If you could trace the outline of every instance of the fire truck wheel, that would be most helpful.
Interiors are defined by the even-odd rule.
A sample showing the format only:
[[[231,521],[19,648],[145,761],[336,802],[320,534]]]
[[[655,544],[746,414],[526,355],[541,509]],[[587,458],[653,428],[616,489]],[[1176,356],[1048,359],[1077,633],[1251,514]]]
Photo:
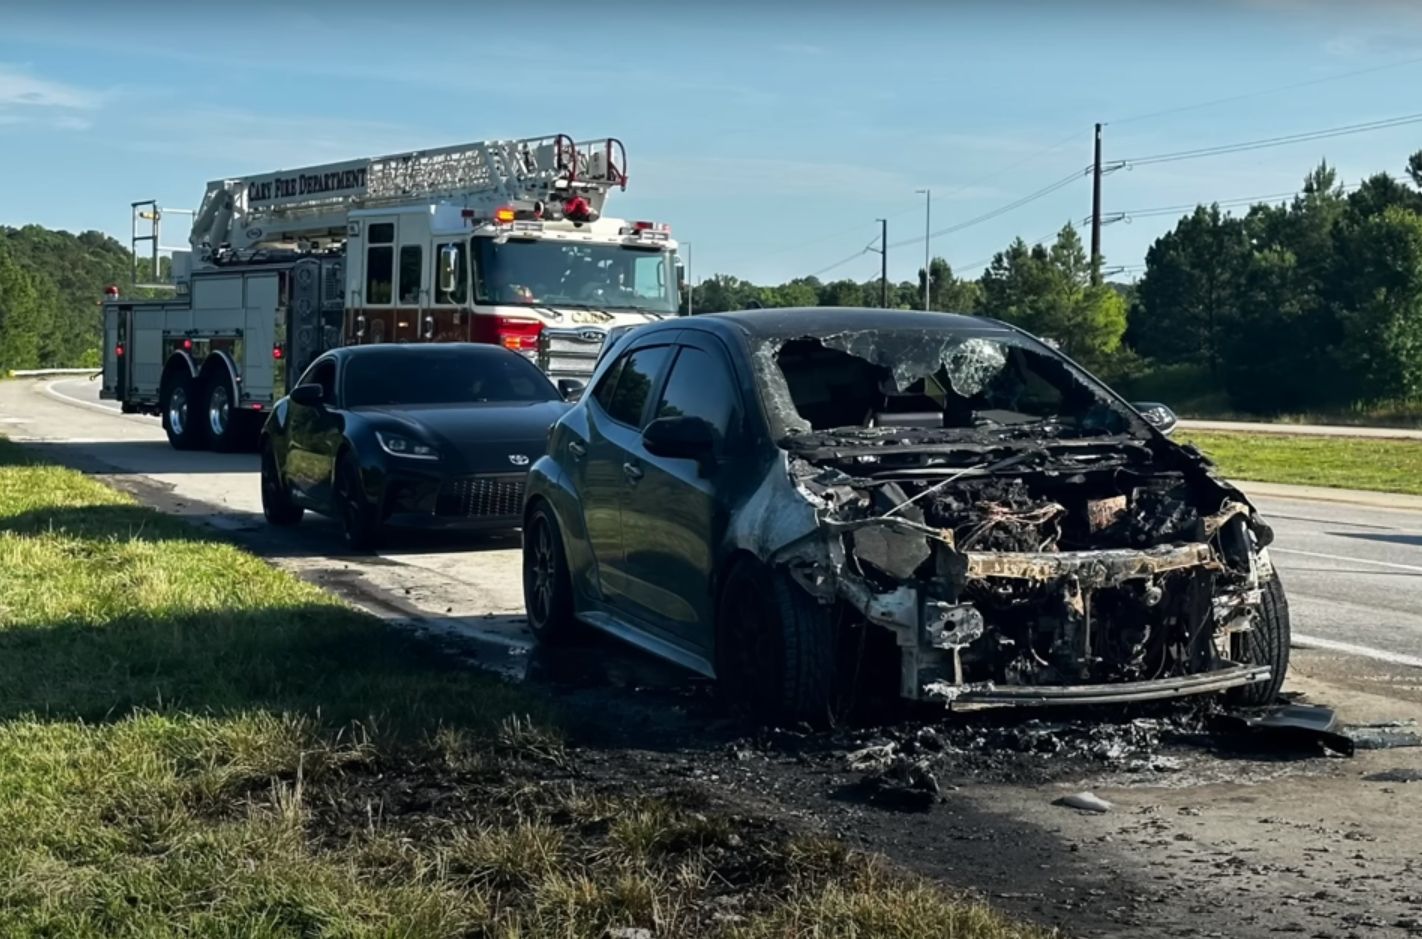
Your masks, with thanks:
[[[163,383],[160,394],[161,421],[171,446],[178,450],[193,450],[202,449],[205,442],[202,424],[196,420],[195,384],[192,378],[181,372],[173,372]]]
[[[214,373],[208,378],[204,391],[202,413],[208,437],[213,449],[222,452],[230,452],[240,449],[243,443],[245,423],[233,400],[230,381],[219,371]]]

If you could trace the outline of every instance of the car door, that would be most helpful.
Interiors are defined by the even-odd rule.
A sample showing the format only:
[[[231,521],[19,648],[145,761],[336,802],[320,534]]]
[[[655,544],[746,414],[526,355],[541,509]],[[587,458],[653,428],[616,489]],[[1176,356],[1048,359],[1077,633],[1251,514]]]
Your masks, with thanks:
[[[335,356],[328,355],[318,358],[301,378],[297,384],[319,384],[323,390],[322,402],[316,406],[303,405],[288,399],[288,444],[286,473],[294,496],[302,503],[315,508],[323,508],[328,500],[335,450],[331,444],[331,433],[339,424],[337,392],[338,388],[338,363]]]
[[[587,535],[596,566],[599,588],[606,602],[621,607],[626,580],[623,562],[621,515],[634,450],[639,446],[641,430],[658,384],[674,347],[663,341],[650,341],[624,350],[595,387],[587,408],[588,441],[580,445],[585,452],[578,454],[578,441],[570,449],[581,468],[576,470]]]
[[[638,617],[657,624],[691,647],[711,650],[714,613],[711,586],[716,560],[716,546],[721,542],[727,523],[731,461],[747,441],[742,429],[745,413],[733,363],[718,339],[685,333],[648,421],[663,417],[687,416],[703,418],[712,426],[718,442],[716,458],[704,461],[663,457],[647,453],[638,437],[629,460],[636,469],[630,476],[621,513],[627,600]]]

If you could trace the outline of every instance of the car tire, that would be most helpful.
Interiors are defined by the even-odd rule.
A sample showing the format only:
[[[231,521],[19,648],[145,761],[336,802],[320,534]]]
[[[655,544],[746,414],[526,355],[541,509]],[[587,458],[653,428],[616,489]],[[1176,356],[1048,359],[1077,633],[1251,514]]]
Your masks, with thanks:
[[[247,425],[234,400],[230,380],[220,371],[214,371],[203,386],[202,407],[203,422],[212,449],[219,452],[233,452],[243,449],[244,435]]]
[[[1270,680],[1233,689],[1229,694],[1230,703],[1246,706],[1261,706],[1274,703],[1284,682],[1289,662],[1291,639],[1291,621],[1286,595],[1281,582],[1275,574],[1263,585],[1260,613],[1252,630],[1237,634],[1235,652],[1238,661],[1251,665],[1270,665],[1272,672]]]
[[[767,570],[757,562],[743,561],[734,565],[722,585],[716,623],[716,670],[722,695],[732,707],[763,721],[803,721],[819,726],[831,721],[834,713],[836,677],[836,620],[833,607],[819,603],[786,576]]]
[[[561,532],[550,508],[545,504],[537,504],[531,513],[523,532],[523,591],[530,630],[540,642],[569,637],[578,631],[573,609],[571,581]]]
[[[206,440],[201,422],[196,420],[196,384],[192,378],[181,371],[171,373],[163,383],[160,395],[160,407],[161,423],[171,447],[177,450],[199,450],[205,446]]]
[[[304,516],[304,509],[292,500],[289,487],[280,474],[277,464],[274,447],[271,441],[265,441],[261,448],[261,498],[264,517],[270,525],[281,527],[289,527],[298,524]]]
[[[347,547],[356,551],[369,551],[378,545],[381,527],[376,508],[369,501],[364,491],[358,465],[351,451],[347,450],[339,457],[333,490],[333,507],[340,523]]]

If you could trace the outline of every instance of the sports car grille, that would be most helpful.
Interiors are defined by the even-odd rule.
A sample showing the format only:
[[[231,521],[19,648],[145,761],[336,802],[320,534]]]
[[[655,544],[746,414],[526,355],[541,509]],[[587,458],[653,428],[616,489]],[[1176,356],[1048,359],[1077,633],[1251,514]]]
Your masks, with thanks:
[[[452,479],[443,483],[437,495],[435,512],[437,516],[476,518],[483,517],[516,517],[522,512],[524,481],[522,476],[476,476]]]

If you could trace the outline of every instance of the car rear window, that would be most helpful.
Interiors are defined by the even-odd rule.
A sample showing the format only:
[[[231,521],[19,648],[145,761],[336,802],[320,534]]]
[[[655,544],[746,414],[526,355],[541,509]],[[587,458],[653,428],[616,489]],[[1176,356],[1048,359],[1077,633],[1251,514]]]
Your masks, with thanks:
[[[489,355],[489,350],[471,350],[467,355],[443,350],[423,354],[405,349],[351,355],[345,370],[345,398],[347,407],[510,402],[538,402],[558,399],[557,389],[533,364],[515,353]]]

